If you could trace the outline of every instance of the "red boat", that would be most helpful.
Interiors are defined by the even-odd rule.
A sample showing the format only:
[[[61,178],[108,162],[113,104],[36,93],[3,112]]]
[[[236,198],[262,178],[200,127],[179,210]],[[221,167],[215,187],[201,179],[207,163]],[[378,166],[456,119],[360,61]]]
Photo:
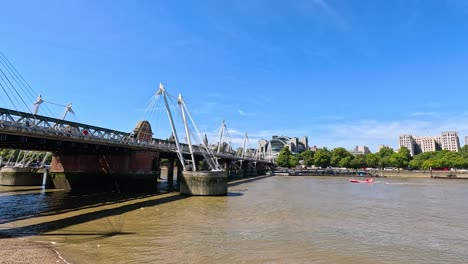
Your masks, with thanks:
[[[350,182],[355,183],[372,183],[374,182],[372,178],[368,178],[364,180],[352,179],[350,179]]]

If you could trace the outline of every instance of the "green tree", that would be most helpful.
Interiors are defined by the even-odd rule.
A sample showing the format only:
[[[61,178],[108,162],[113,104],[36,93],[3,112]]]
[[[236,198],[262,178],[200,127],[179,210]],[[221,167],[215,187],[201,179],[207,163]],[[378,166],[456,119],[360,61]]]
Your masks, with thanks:
[[[394,150],[392,148],[388,147],[382,147],[382,149],[381,147],[377,153],[378,156],[381,157],[387,157],[391,156],[394,152]]]
[[[463,158],[468,160],[468,145],[464,145],[464,146],[460,148],[459,152],[458,152]]]
[[[367,167],[376,168],[379,166],[379,161],[380,159],[378,155],[373,153],[367,153],[369,154],[365,154],[366,163]]]
[[[434,165],[439,168],[461,168],[466,167],[466,161],[462,156],[460,153],[450,151],[446,150],[441,150],[443,151],[438,152],[436,156],[433,159],[435,164]]]
[[[411,167],[413,169],[421,169],[425,168],[423,165],[424,161],[428,160],[436,156],[437,154],[437,152],[433,151],[435,152],[426,152],[415,155],[411,161],[409,163],[409,167]],[[432,166],[428,166],[427,168],[428,168]]]
[[[394,152],[392,148],[387,147],[383,147],[379,150],[380,151],[376,153],[379,158],[379,160],[378,165],[382,168],[387,167],[385,166],[391,165],[390,160],[390,158]]]
[[[299,157],[296,155],[291,155],[289,161],[289,166],[294,168],[295,167],[299,164]]]
[[[399,150],[398,153],[403,156],[405,160],[410,161],[412,157],[411,156],[410,150],[406,147],[402,146]]]
[[[325,149],[318,149],[314,156],[314,165],[318,167],[326,167],[330,165],[330,152],[329,152]]]
[[[394,152],[394,153],[390,155],[389,159],[389,163],[393,166],[400,168],[404,168],[408,167],[409,163],[411,159],[410,151],[405,147],[401,147],[398,152]]]
[[[300,157],[303,161],[305,166],[306,165],[308,167],[312,166],[314,163],[314,152],[309,150],[306,150],[300,154]]]
[[[351,156],[347,156],[343,158],[342,158],[339,163],[339,167],[351,168],[352,167],[354,158]]]
[[[331,151],[331,157],[330,164],[335,167],[339,166],[341,160],[347,157],[349,158],[349,162],[353,157],[351,153],[345,149],[341,147],[337,148],[336,148]]]
[[[367,167],[366,156],[361,154],[360,155],[356,155],[352,161],[351,160],[351,164],[350,168],[358,169],[359,168]]]
[[[430,160],[424,160],[421,164],[421,169],[428,169],[433,168],[435,164],[433,160],[429,159]]]
[[[414,156],[412,161],[409,162],[410,167],[418,169],[443,168],[468,168],[468,160],[464,157],[464,153],[453,152],[446,150],[441,151],[427,152],[419,154]]]
[[[292,155],[288,147],[284,147],[279,153],[278,157],[276,160],[277,165],[280,167],[285,167],[289,168],[291,167],[290,160]]]

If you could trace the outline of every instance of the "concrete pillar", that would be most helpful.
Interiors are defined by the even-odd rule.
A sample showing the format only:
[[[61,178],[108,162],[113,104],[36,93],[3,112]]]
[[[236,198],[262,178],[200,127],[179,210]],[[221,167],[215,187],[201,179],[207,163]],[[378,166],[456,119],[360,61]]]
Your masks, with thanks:
[[[180,187],[181,194],[192,195],[201,195],[205,196],[222,195],[227,195],[228,189],[228,180],[227,176],[224,171],[184,171]]]
[[[158,157],[154,157],[153,160],[152,167],[152,171],[156,173],[158,179],[162,178],[161,177],[161,168],[160,163],[161,165],[161,161],[159,157],[158,155]]]
[[[249,176],[256,176],[258,175],[257,168],[256,164],[252,162],[249,162]]]
[[[247,161],[243,161],[241,165],[241,177],[246,177],[248,176],[248,172],[249,168],[248,163]]]
[[[183,168],[181,163],[179,159],[177,159],[176,162],[177,169],[176,182],[178,184],[180,184],[183,172]]]
[[[231,167],[229,162],[225,162],[224,166],[226,173],[226,174],[229,178],[230,174],[230,171]]]
[[[266,163],[258,162],[257,162],[255,166],[256,168],[257,175],[265,175],[267,170],[267,165]]]
[[[174,158],[170,158],[168,159],[167,172],[167,181],[169,185],[173,185],[174,168],[174,164],[175,160]]]
[[[43,177],[44,169],[40,170],[26,167],[27,168],[11,167],[2,167],[0,170],[0,185],[13,186],[41,186]]]

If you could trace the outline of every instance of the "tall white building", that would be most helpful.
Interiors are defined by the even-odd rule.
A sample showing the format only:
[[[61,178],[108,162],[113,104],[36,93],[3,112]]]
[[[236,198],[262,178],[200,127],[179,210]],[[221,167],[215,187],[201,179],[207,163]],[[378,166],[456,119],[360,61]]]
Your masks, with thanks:
[[[458,133],[454,131],[448,131],[443,133],[442,131],[441,136],[427,137],[421,137],[409,135],[403,135],[399,136],[399,147],[403,146],[409,149],[412,156],[421,153],[430,151],[443,150],[447,150],[451,151],[458,152],[460,148]]]
[[[448,131],[442,133],[440,138],[441,146],[442,149],[458,152],[460,148],[460,144],[459,140],[458,133],[454,131]]]
[[[414,138],[410,135],[400,135],[399,138],[399,146],[400,148],[403,146],[407,148],[410,152],[411,156],[415,155],[415,142]]]
[[[432,151],[435,151],[439,149],[438,146],[439,146],[438,141],[439,143],[439,138],[437,137],[414,137],[414,142],[415,140],[417,150],[416,151],[420,153]]]

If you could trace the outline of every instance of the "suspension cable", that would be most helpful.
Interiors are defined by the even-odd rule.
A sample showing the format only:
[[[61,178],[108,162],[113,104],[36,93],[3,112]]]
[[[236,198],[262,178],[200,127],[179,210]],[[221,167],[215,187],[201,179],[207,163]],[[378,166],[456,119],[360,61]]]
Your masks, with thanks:
[[[15,110],[19,110],[18,109],[11,98],[9,94],[6,90],[1,81],[0,84],[0,85],[6,95],[10,101],[12,105],[15,109]],[[3,79],[0,75],[1,80],[3,80]]]
[[[20,78],[33,93],[33,94],[37,95],[38,94],[29,84],[18,71],[14,66],[2,52],[0,50],[0,55],[5,59],[14,71],[15,72],[17,73]]]
[[[3,65],[4,69],[7,71],[14,81],[22,91],[27,96],[29,100],[34,101],[34,95],[32,95],[29,89],[22,84],[19,80],[18,76],[14,73],[12,69],[2,56],[0,56],[0,64]]]
[[[1,75],[0,76],[0,77],[4,84],[6,86],[17,103],[19,105],[21,105],[21,103],[18,98],[17,98],[13,92],[14,91],[14,87],[11,87],[11,85],[9,85],[7,81],[4,80],[7,78],[3,78],[7,76]],[[15,105],[16,110],[20,110],[18,106]],[[1,73],[1,69],[0,67],[0,71]]]

